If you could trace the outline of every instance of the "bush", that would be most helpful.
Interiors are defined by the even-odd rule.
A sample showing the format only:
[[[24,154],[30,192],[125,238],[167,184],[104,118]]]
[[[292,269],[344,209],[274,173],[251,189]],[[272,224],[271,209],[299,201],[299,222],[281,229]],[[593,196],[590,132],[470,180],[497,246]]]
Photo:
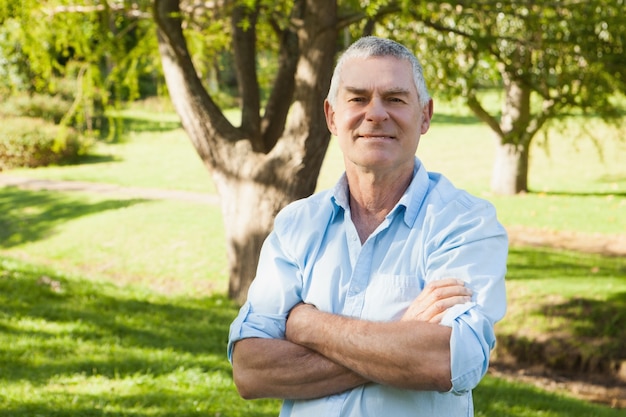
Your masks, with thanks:
[[[44,120],[36,118],[19,117],[7,119],[0,118],[0,171],[17,167],[37,167],[70,162],[78,157],[87,153],[92,143],[77,133],[74,129],[55,125]]]
[[[60,85],[65,87],[54,95],[37,93],[29,94],[17,94],[7,97],[0,97],[0,117],[19,117],[40,118],[55,124],[64,124],[90,136],[98,136],[101,130],[106,129],[108,122],[105,117],[103,104],[96,100],[79,104],[78,108],[73,108],[73,99],[67,89],[68,83]]]
[[[18,117],[22,116],[32,118],[39,118],[56,123],[59,123],[71,107],[71,102],[58,95],[50,96],[52,95],[37,94],[29,95],[23,94],[5,98],[0,106],[0,114],[11,117]]]

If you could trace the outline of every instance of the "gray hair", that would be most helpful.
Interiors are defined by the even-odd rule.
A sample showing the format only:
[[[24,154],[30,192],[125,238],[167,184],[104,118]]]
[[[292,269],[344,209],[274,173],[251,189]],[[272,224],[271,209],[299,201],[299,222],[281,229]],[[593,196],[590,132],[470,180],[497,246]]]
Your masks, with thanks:
[[[331,106],[334,107],[336,101],[343,65],[346,61],[352,58],[359,58],[380,57],[389,56],[408,61],[411,65],[419,102],[422,106],[426,106],[430,100],[430,96],[425,83],[422,67],[415,55],[404,46],[394,41],[373,36],[367,36],[361,38],[355,42],[342,54],[337,63],[332,77],[327,99]]]

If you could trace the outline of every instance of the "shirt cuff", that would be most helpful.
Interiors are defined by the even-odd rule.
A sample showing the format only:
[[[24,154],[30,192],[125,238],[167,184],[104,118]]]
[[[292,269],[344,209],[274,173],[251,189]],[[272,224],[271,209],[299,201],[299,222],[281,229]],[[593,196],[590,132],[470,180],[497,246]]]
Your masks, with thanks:
[[[490,352],[495,344],[495,339],[492,324],[475,309],[475,303],[471,302],[455,306],[448,310],[441,323],[452,328],[450,343],[452,393],[461,395],[476,387],[488,370]]]
[[[283,339],[284,337],[286,322],[286,317],[282,315],[261,315],[253,313],[250,302],[246,302],[241,308],[238,315],[230,326],[229,339],[227,349],[228,360],[232,363],[232,353],[235,342],[247,338],[266,338]]]

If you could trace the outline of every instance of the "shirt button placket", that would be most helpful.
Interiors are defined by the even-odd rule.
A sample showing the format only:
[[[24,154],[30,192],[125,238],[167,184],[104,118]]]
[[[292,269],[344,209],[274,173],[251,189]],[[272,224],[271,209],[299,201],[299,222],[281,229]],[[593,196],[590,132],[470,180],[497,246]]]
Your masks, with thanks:
[[[361,248],[360,252],[356,258],[356,262],[354,266],[349,288],[347,294],[344,313],[355,318],[361,317],[365,299],[365,292],[371,271],[372,249],[375,246],[368,240]]]

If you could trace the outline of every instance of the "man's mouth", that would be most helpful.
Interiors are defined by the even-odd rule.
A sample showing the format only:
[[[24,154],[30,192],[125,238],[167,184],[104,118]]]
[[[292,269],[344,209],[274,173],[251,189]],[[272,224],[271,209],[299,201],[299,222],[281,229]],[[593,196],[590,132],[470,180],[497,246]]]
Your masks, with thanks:
[[[367,139],[372,140],[390,140],[395,138],[395,137],[391,135],[379,134],[362,134],[357,136],[357,138]]]

